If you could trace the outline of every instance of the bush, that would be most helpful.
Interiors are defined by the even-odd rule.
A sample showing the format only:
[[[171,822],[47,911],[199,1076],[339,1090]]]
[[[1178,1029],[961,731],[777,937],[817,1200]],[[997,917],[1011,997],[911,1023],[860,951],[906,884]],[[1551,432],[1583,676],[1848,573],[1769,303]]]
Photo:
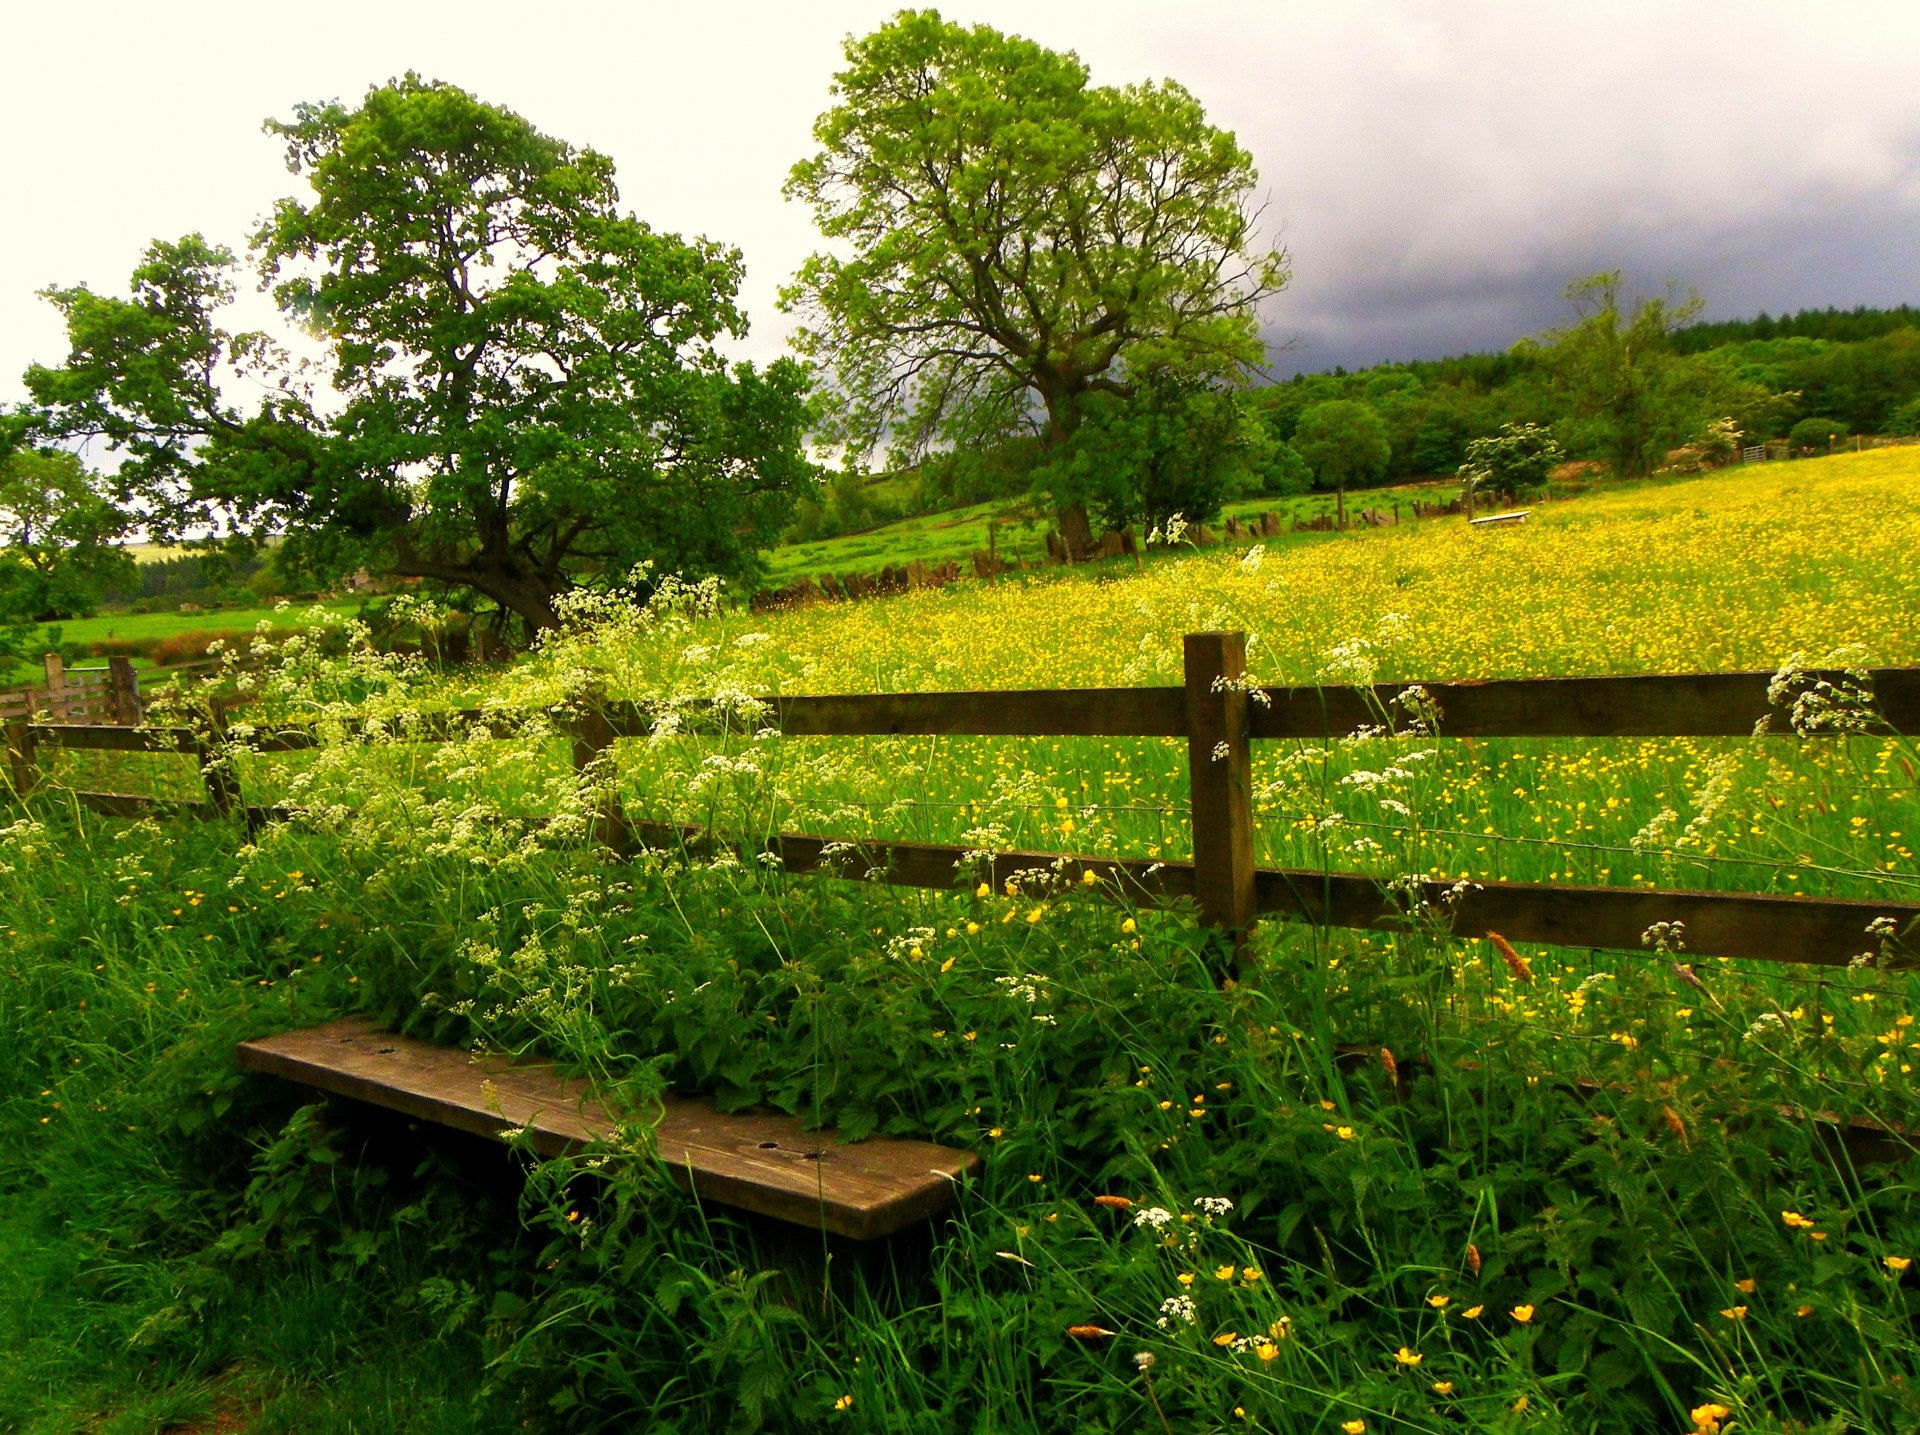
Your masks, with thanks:
[[[1834,420],[1822,417],[1810,417],[1797,422],[1788,433],[1788,442],[1794,450],[1828,450],[1835,443],[1849,436],[1846,426]]]
[[[208,656],[208,647],[216,641],[224,642],[228,648],[245,651],[250,647],[254,634],[249,630],[232,629],[228,630],[194,630],[165,637],[153,642],[147,653],[156,665],[164,666],[201,660]]]
[[[1475,491],[1500,491],[1517,499],[1532,496],[1544,490],[1555,467],[1565,456],[1547,429],[1534,424],[1506,424],[1496,434],[1471,441],[1466,448],[1466,459],[1457,472]]]

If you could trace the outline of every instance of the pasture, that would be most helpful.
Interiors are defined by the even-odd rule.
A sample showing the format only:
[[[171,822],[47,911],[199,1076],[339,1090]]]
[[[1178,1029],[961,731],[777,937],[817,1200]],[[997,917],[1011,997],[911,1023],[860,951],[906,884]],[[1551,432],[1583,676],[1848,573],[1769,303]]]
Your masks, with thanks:
[[[1309,684],[1920,663],[1920,463],[1889,450],[1584,496],[1492,533],[1447,520],[1389,530],[753,617],[671,589],[643,610],[583,603],[573,630],[472,690],[399,661],[296,647],[260,679],[269,714],[334,725],[339,740],[293,755],[228,754],[247,800],[299,806],[303,820],[261,827],[98,818],[62,799],[62,784],[191,793],[199,779],[182,757],[50,754],[47,786],[0,831],[2,1229],[24,1275],[0,1296],[0,1428],[184,1429],[1533,1430],[1899,1430],[1920,1421],[1914,1378],[1913,981],[1901,969],[1690,957],[1682,931],[1628,950],[1457,940],[1420,915],[1372,934],[1263,923],[1235,979],[1192,918],[1056,887],[923,890],[784,876],[761,863],[672,846],[613,863],[586,836],[609,785],[632,816],[751,837],[781,830],[1174,860],[1187,856],[1185,745],[1152,738],[778,737],[746,695],[1177,684],[1183,632],[1244,630],[1258,682]],[[1396,880],[1537,881],[1920,901],[1918,755],[1912,736],[1452,740],[1369,731],[1259,745],[1251,792],[1259,862]],[[950,1221],[876,1252],[826,1245],[692,1203],[643,1161],[611,1152],[506,1170],[498,1155],[319,1107],[233,1069],[233,1042],[357,1009],[438,1040],[547,1052],[638,1110],[663,1086],[979,1151],[987,1164]],[[583,790],[553,723],[438,744],[346,742],[339,721],[468,704],[528,713],[588,695],[664,702],[664,717]],[[1858,1118],[1903,1160],[1866,1166],[1832,1132]],[[747,721],[703,732],[688,702],[718,695]]]

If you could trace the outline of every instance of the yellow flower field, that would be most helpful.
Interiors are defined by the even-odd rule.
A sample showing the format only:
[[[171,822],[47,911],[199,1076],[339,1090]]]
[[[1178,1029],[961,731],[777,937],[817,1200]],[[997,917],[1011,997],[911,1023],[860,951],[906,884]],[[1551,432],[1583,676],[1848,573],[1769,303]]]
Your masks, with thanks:
[[[771,617],[766,626],[800,668],[796,690],[833,691],[1124,684],[1178,680],[1180,634],[1210,628],[1242,628],[1255,637],[1251,666],[1265,682],[1309,681],[1325,673],[1333,650],[1358,638],[1377,643],[1380,677],[1397,680],[1774,668],[1791,654],[1858,643],[1874,666],[1920,663],[1920,447],[1899,447],[1812,461],[1733,468],[1714,475],[1541,506],[1526,524],[1482,532],[1455,518],[1289,546],[1250,560],[1243,548],[1152,562],[1142,572],[1091,583],[1054,575],[920,592],[878,602],[820,607]]]

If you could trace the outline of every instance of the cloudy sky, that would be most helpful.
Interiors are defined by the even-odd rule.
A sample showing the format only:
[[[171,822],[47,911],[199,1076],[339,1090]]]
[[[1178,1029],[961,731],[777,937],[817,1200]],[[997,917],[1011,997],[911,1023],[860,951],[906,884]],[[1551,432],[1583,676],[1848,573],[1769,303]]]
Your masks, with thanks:
[[[1080,53],[1099,83],[1175,77],[1254,153],[1272,230],[1292,256],[1294,280],[1265,313],[1275,374],[1505,346],[1564,318],[1563,286],[1600,268],[1625,268],[1632,286],[1653,293],[1669,280],[1699,289],[1715,317],[1816,306],[1920,302],[1920,3],[1588,0],[1220,0],[1176,5],[1165,0],[973,0],[944,10]],[[304,100],[348,98],[408,68],[458,84],[616,162],[626,202],[656,226],[723,239],[745,250],[752,356],[780,353],[786,325],[773,296],[816,241],[806,213],[779,195],[787,168],[805,153],[845,36],[874,29],[898,6],[885,0],[639,0],[607,5],[337,0],[325,6],[68,3],[11,8],[0,87],[7,202],[0,230],[0,402],[22,398],[21,368],[64,355],[58,317],[33,291],[55,282],[118,292],[147,240],[198,230],[238,248],[273,199],[297,187],[260,123]]]

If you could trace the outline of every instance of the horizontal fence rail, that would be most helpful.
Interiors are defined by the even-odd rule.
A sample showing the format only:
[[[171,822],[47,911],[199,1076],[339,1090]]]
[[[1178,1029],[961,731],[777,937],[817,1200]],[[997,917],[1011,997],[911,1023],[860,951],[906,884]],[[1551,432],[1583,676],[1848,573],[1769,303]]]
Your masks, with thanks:
[[[297,809],[246,805],[213,748],[223,741],[259,753],[302,751],[330,740],[430,742],[519,735],[545,721],[571,737],[573,764],[584,772],[620,738],[650,735],[669,713],[687,730],[773,726],[787,736],[1119,736],[1187,740],[1194,860],[1181,862],[1023,851],[983,855],[962,847],[787,833],[744,846],[699,829],[635,822],[608,796],[593,820],[594,836],[617,848],[724,845],[792,874],[825,874],[933,889],[977,882],[1072,883],[1084,893],[1156,907],[1192,900],[1205,920],[1238,941],[1261,915],[1351,929],[1402,930],[1414,919],[1462,939],[1486,936],[1572,947],[1636,950],[1656,923],[1683,923],[1686,954],[1821,965],[1920,966],[1920,903],[1721,892],[1419,879],[1390,884],[1363,874],[1254,866],[1250,742],[1270,738],[1326,739],[1386,726],[1435,738],[1822,736],[1835,731],[1920,732],[1920,668],[1778,674],[1759,672],[1377,684],[1370,687],[1256,687],[1246,682],[1241,634],[1192,634],[1185,641],[1186,685],[1175,687],[763,697],[742,703],[596,701],[528,714],[481,708],[332,725],[233,724],[217,709],[211,736],[186,728],[105,728],[74,724],[11,724],[7,739],[16,790],[30,790],[39,746],[192,755],[199,760],[210,800],[198,804],[119,793],[72,793],[84,807],[113,815],[245,816],[248,825],[299,818]],[[1831,701],[1796,731],[1794,703],[1807,692]],[[1870,709],[1851,703],[1854,693],[1870,693]]]
[[[1768,693],[1777,675],[1765,672],[1521,679],[1419,684],[1380,684],[1370,688],[1261,688],[1250,709],[1248,734],[1254,739],[1317,738],[1351,732],[1391,714],[1404,723],[1417,715],[1422,701],[1405,699],[1416,690],[1437,712],[1437,737],[1642,737],[1749,736],[1763,719],[1772,734],[1794,736],[1793,697],[1815,683],[1854,687],[1852,676],[1838,671],[1808,671],[1789,686],[1785,707],[1773,704]],[[1874,700],[1871,731],[1920,734],[1920,669],[1874,669],[1865,674]]]

